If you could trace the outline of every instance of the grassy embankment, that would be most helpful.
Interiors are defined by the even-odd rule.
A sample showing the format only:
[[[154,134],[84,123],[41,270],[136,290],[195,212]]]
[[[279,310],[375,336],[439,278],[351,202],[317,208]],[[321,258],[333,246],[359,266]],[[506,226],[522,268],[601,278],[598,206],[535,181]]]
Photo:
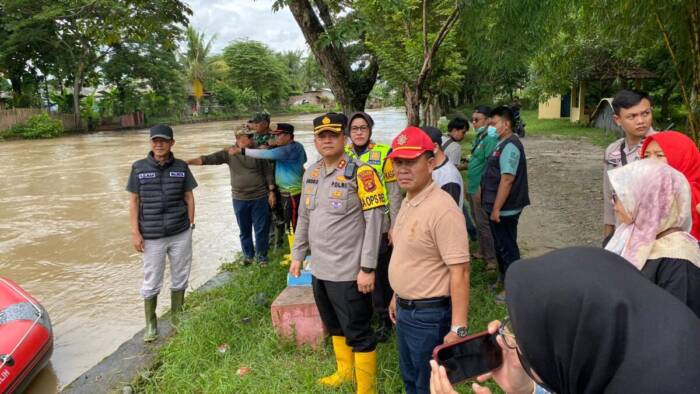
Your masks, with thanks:
[[[285,286],[286,268],[279,266],[277,255],[269,268],[241,267],[234,263],[223,265],[222,269],[232,271],[235,278],[225,286],[208,292],[193,294],[188,297],[186,307],[189,318],[184,322],[180,331],[161,351],[153,368],[144,372],[135,380],[134,387],[137,392],[159,393],[164,392],[278,393],[328,393],[351,392],[350,386],[337,390],[324,389],[314,383],[318,377],[332,372],[335,366],[332,350],[329,343],[317,350],[306,348],[297,349],[291,341],[280,341],[272,328],[269,305]],[[472,261],[470,320],[470,332],[484,330],[489,321],[502,318],[506,313],[504,308],[494,303],[493,292],[488,286],[495,281],[495,273],[486,273],[483,261]],[[535,111],[524,111],[528,135],[585,139],[602,146],[614,138],[597,129],[590,129],[571,124],[568,120],[537,120]],[[380,393],[397,393],[403,390],[398,366],[395,337],[388,342],[379,346],[378,375],[378,388]],[[251,367],[251,373],[240,377],[236,372],[242,367]],[[469,133],[464,147],[466,152],[474,133]],[[222,354],[216,349],[225,343],[229,348]],[[470,392],[468,385],[460,385],[460,392]]]
[[[306,347],[297,349],[291,341],[281,341],[276,335],[271,325],[270,304],[285,286],[286,268],[277,264],[278,258],[273,258],[269,268],[242,267],[234,263],[222,265],[222,269],[234,272],[233,280],[221,288],[188,297],[186,309],[189,318],[184,322],[180,331],[161,351],[153,368],[142,373],[134,383],[135,392],[159,393],[163,392],[230,393],[343,393],[353,390],[350,386],[337,390],[324,389],[315,383],[316,379],[333,371],[335,366],[332,350],[329,344],[317,350]],[[485,272],[483,262],[475,261],[472,266],[470,321],[472,333],[484,329],[489,321],[505,316],[505,309],[493,303],[493,293],[487,286],[495,280],[495,274]],[[378,388],[380,393],[396,393],[402,390],[394,335],[389,343],[379,345],[378,366]],[[236,373],[240,367],[251,367],[251,373],[241,377]],[[221,355],[218,347],[225,344],[229,349]],[[460,391],[470,392],[465,385]]]

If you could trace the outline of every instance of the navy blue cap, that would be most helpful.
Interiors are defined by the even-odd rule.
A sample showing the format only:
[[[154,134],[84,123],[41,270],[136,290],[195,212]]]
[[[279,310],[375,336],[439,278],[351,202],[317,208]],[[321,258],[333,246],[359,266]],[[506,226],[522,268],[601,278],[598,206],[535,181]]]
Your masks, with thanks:
[[[159,124],[154,126],[150,130],[150,139],[159,138],[163,138],[169,140],[173,139],[173,131],[171,127],[167,125],[163,124]]]

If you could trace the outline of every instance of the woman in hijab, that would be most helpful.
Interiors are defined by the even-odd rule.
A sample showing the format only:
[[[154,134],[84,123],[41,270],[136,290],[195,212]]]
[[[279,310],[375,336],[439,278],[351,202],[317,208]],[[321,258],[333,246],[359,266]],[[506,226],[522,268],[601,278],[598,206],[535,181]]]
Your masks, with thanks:
[[[492,377],[505,392],[526,394],[547,392],[561,394],[633,393],[637,394],[700,393],[700,320],[679,301],[647,280],[619,256],[599,248],[574,247],[551,252],[540,257],[518,261],[511,266],[506,280],[508,323],[501,327],[500,321],[489,324],[489,333],[498,334],[497,340],[503,351],[504,362],[501,367],[476,379],[482,383]],[[472,387],[477,394],[490,393],[489,389],[475,383]],[[436,382],[434,393],[449,393]],[[439,380],[440,370],[433,374]]]
[[[619,224],[606,249],[622,256],[652,281],[667,290],[691,308],[700,317],[700,248],[696,240],[689,232],[691,224],[690,193],[688,182],[682,174],[665,164],[655,160],[641,160],[608,172],[613,192],[614,208]]]
[[[677,131],[666,131],[649,136],[645,140],[640,153],[641,157],[656,159],[668,164],[683,174],[689,182],[691,190],[691,203],[692,223],[691,234],[698,240],[700,240],[700,152],[691,138]]]

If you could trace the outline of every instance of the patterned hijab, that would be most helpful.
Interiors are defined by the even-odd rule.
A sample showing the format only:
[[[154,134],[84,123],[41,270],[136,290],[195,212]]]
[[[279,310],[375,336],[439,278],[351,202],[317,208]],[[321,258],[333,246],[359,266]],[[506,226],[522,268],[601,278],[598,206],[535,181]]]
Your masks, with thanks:
[[[693,221],[691,233],[694,237],[700,241],[700,214],[695,208],[700,202],[700,152],[692,139],[682,133],[675,131],[665,131],[650,136],[645,139],[640,153],[643,158],[647,147],[653,141],[657,142],[663,151],[668,161],[669,165],[683,174],[689,182],[691,190],[691,210]]]
[[[689,232],[691,228],[690,196],[690,187],[685,177],[670,166],[655,160],[641,160],[609,171],[608,175],[615,194],[634,221],[630,224],[619,224],[606,249],[622,256],[640,270],[644,267],[646,261],[663,257],[670,258],[685,259],[700,267],[700,249],[696,240]],[[657,240],[657,235],[675,228],[681,231],[670,232]]]

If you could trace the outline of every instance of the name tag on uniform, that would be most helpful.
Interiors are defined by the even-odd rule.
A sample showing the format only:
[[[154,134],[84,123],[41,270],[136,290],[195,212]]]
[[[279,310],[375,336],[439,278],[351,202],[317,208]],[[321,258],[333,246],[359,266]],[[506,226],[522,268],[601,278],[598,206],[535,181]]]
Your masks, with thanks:
[[[369,157],[368,164],[373,165],[379,165],[381,162],[381,153],[376,151],[371,151]]]
[[[138,175],[138,179],[145,179],[156,178],[156,173],[154,172],[150,172],[146,173],[139,173]]]
[[[185,172],[169,172],[169,175],[170,177],[183,178],[185,177]]]

